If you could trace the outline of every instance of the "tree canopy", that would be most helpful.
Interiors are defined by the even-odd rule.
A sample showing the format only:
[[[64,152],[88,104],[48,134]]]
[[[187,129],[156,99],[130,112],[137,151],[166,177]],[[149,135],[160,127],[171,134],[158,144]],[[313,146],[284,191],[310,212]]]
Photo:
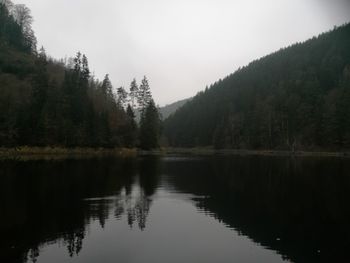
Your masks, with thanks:
[[[285,149],[343,149],[350,148],[350,23],[323,34],[302,43],[298,43],[255,61],[223,79],[216,82],[204,91],[199,93],[191,100],[165,121],[165,133],[168,138],[170,145],[186,147],[203,146],[213,146],[220,148]]]
[[[15,5],[9,0],[0,0],[0,7],[0,134],[0,146],[12,147],[21,145],[38,146],[95,147],[133,147],[138,146],[138,130],[134,114],[136,107],[146,109],[152,98],[147,78],[143,78],[139,91],[135,78],[132,83],[130,94],[122,87],[115,91],[107,73],[102,82],[91,75],[87,55],[77,52],[76,57],[66,60],[56,60],[48,56],[43,48],[36,50],[36,40],[31,25],[33,19],[29,9],[23,5]],[[127,106],[129,101],[132,106]]]
[[[145,109],[141,115],[140,126],[140,147],[145,150],[151,150],[149,149],[159,148],[159,141],[161,125],[161,120],[158,109],[157,108],[153,100],[151,100],[147,105]]]

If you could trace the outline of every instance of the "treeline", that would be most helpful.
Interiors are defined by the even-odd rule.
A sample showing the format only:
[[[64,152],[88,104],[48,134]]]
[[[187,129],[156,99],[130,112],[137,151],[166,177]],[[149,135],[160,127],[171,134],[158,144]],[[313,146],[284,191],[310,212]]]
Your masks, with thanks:
[[[147,78],[145,76],[139,87],[134,79],[128,92],[121,86],[115,94],[108,73],[102,82],[91,75],[86,56],[78,52],[74,58],[59,61],[48,57],[43,48],[36,50],[36,40],[31,25],[33,19],[28,8],[23,5],[14,5],[8,0],[0,0],[0,142],[0,146],[11,147],[22,145],[37,146],[94,147],[132,147],[139,146],[146,149],[158,147],[158,141],[160,130],[160,116],[153,100]],[[137,108],[143,114],[139,125],[135,122],[134,112]]]
[[[10,0],[0,0],[0,32],[1,48],[4,48],[4,44],[7,44],[21,51],[27,52],[31,52],[36,50],[37,41],[31,26],[33,19],[31,15],[30,16],[30,11],[25,5],[21,4],[14,5]]]
[[[350,24],[346,24],[331,31],[320,35],[302,43],[298,43],[255,61],[223,79],[215,83],[198,94],[164,122],[164,132],[172,146],[190,147],[211,145],[220,148],[283,149],[293,150],[298,149],[330,149],[350,149]]]

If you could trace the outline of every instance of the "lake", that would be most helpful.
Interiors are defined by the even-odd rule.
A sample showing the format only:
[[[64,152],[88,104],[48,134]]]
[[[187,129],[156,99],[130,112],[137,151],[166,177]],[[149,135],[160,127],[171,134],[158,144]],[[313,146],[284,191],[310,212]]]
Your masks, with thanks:
[[[238,156],[149,156],[129,159],[112,158],[15,161],[0,161],[0,262],[120,262],[124,263],[193,262],[350,262],[350,160],[338,158]]]

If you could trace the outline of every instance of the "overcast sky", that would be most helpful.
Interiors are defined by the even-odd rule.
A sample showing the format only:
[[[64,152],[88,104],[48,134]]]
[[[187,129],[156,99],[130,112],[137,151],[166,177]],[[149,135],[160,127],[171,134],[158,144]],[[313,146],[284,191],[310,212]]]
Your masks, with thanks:
[[[156,103],[162,105],[192,96],[220,78],[224,77],[253,60],[293,43],[306,40],[311,37],[334,27],[350,21],[350,0],[142,0],[14,0],[14,2],[26,4],[31,10],[35,20],[33,25],[39,44],[44,46],[48,54],[56,58],[73,57],[78,50],[87,55],[91,69],[100,80],[108,72],[115,88],[122,86],[129,88],[129,84],[135,76],[139,83],[144,74],[148,77]]]

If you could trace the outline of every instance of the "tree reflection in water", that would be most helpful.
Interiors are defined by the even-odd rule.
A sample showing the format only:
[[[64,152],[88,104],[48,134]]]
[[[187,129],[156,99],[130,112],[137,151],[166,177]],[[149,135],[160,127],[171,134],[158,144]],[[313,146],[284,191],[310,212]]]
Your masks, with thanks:
[[[131,231],[151,232],[145,230],[153,202],[157,200],[160,190],[167,194],[175,193],[181,200],[194,205],[198,208],[198,213],[203,213],[215,219],[241,235],[247,236],[254,244],[274,250],[284,258],[296,262],[346,262],[350,241],[350,208],[348,204],[350,197],[350,161],[339,159],[295,158],[263,157],[216,156],[200,158],[165,158],[149,157],[141,159],[109,159],[17,162],[13,161],[2,162],[0,172],[0,262],[35,262],[42,248],[55,243],[65,245],[69,256],[76,257],[84,248],[84,239],[88,240],[89,225],[104,229],[110,220],[117,220]],[[153,218],[152,227],[153,234],[157,233],[157,223],[164,218]],[[138,241],[130,238],[130,242]],[[158,217],[162,212],[158,210]],[[174,222],[165,222],[170,225]]]
[[[350,245],[350,208],[349,204],[350,196],[350,164],[349,159],[333,158],[302,158],[250,156],[222,156],[200,159],[191,162],[185,161],[167,162],[164,173],[168,175],[168,184],[173,186],[176,190],[194,195],[194,201],[199,210],[204,212],[242,235],[247,236],[256,243],[266,248],[272,249],[286,259],[296,262],[347,262]]]
[[[70,256],[72,257],[79,254],[83,247],[83,240],[87,233],[86,226],[97,220],[103,229],[110,215],[114,215],[116,219],[120,219],[126,213],[130,227],[136,224],[142,231],[146,226],[146,219],[151,205],[153,192],[157,188],[158,168],[158,158],[149,158],[145,160],[125,159],[110,159],[47,161],[22,162],[8,161],[1,163],[0,178],[0,196],[3,201],[0,207],[0,236],[0,262],[35,262],[40,253],[40,247],[55,242],[65,245]]]

